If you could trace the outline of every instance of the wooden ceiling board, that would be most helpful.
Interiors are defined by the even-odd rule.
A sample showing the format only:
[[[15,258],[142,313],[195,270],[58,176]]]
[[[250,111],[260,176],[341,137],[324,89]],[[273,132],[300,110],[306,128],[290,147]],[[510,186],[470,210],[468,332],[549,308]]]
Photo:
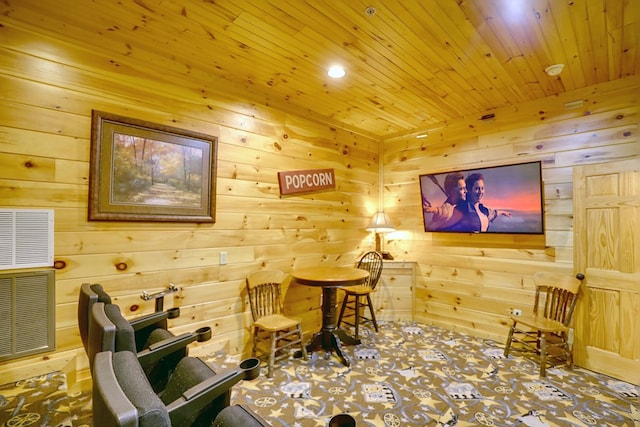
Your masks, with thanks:
[[[595,68],[596,77],[596,81],[602,81],[607,80],[610,72],[608,51],[613,50],[609,43],[610,39],[607,26],[605,11],[605,5],[603,1],[602,4],[587,3],[587,11],[589,18],[589,27],[591,38],[591,50],[594,56],[594,62],[597,64]]]
[[[412,71],[411,67],[403,67],[399,64],[395,64],[388,59],[390,55],[387,47],[378,45],[373,47],[361,44],[358,38],[362,38],[362,32],[357,26],[346,24],[332,33],[341,37],[350,56],[344,61],[349,69],[349,78],[356,80],[363,80],[362,84],[369,88],[369,93],[362,98],[355,94],[346,94],[346,101],[358,102],[363,100],[374,105],[380,105],[380,115],[394,107],[399,110],[392,114],[412,115],[412,107],[407,101],[411,101],[408,97],[398,96],[398,92],[404,90],[404,85],[398,85],[397,80],[392,80],[392,76],[404,75]],[[306,32],[310,37],[324,38],[325,28],[322,23],[322,14],[316,17],[314,26]],[[331,55],[340,58],[340,53],[336,52]],[[364,61],[366,67],[357,64]],[[369,33],[368,37],[376,37]],[[364,108],[371,108],[366,104]],[[354,67],[348,66],[355,63]],[[344,105],[349,106],[349,102]]]
[[[294,67],[295,73],[311,74],[322,70],[323,78],[329,82],[325,84],[314,88],[302,86],[298,86],[295,93],[289,93],[282,96],[288,100],[296,98],[302,104],[313,105],[314,109],[330,117],[340,118],[339,112],[336,113],[333,106],[322,102],[329,97],[323,95],[332,95],[332,87],[341,86],[341,82],[333,81],[324,75],[324,68],[327,64],[321,64],[319,59],[314,65],[313,71],[304,69],[304,64]],[[308,49],[309,53],[301,51],[288,53],[282,50],[281,56],[296,58],[302,56],[308,59],[312,56],[318,56],[314,51],[327,50],[323,45],[325,39],[319,40],[304,39],[305,31],[302,31],[292,43],[278,43],[279,46],[286,46],[289,50],[291,46],[298,45],[302,49]],[[246,17],[252,20],[243,26],[244,37],[258,41],[274,33],[271,28],[257,29],[261,26],[261,22],[252,17]],[[375,91],[371,90],[367,93],[359,92],[359,88],[367,88],[369,83],[360,82],[360,86],[354,86],[348,95],[352,100],[351,110],[355,107],[359,107],[363,99],[375,96]],[[388,118],[393,119],[404,110],[399,110]],[[351,111],[346,111],[347,114],[354,115]],[[235,24],[244,17],[240,16]],[[344,105],[350,105],[346,99]],[[382,110],[381,115],[388,114]],[[256,33],[255,38],[250,32]],[[310,50],[309,46],[316,47]],[[300,37],[304,40],[299,41]]]
[[[555,63],[559,63],[564,58],[564,63],[566,67],[562,77],[567,90],[571,90],[583,87],[587,85],[583,71],[582,57],[580,53],[572,19],[568,9],[562,4],[553,4],[550,8],[561,43],[564,55],[560,54],[553,58]]]
[[[437,93],[440,104],[449,105],[453,114],[461,114],[460,104],[470,107],[476,102],[482,102],[481,98],[474,91],[474,83],[476,70],[467,69],[459,58],[451,50],[446,48],[447,43],[432,43],[435,39],[433,33],[427,31],[426,20],[434,22],[428,14],[425,18],[424,8],[407,9],[407,5],[400,3],[395,3],[389,6],[389,12],[396,16],[404,22],[409,22],[421,29],[416,32],[406,32],[401,36],[405,39],[401,42],[407,49],[407,55],[402,55],[403,58],[411,58],[412,62],[406,66],[417,70],[416,79],[424,78],[429,76],[429,80],[423,83],[433,86]],[[448,76],[447,80],[439,78],[444,75]],[[432,115],[439,117],[435,111]],[[426,56],[431,61],[425,61]],[[438,45],[444,45],[444,49]]]
[[[617,1],[613,2],[609,0],[606,5],[608,11],[606,16],[609,42],[612,47],[609,53],[609,73],[612,75],[616,75],[621,77],[622,67],[622,52],[623,2]]]
[[[160,86],[178,97],[190,92],[214,104],[216,97],[272,108],[384,140],[420,132],[463,117],[478,117],[491,111],[638,74],[640,67],[640,3],[636,0],[430,0],[376,0],[187,0],[92,0],[4,0],[0,6],[2,36],[27,35],[15,28],[27,29],[40,37],[38,46],[9,41],[1,45],[33,54],[42,54],[51,61],[69,62],[82,69],[124,79],[123,85]],[[325,74],[329,64],[340,61],[348,70],[343,80],[333,80]],[[549,77],[544,68],[556,63],[566,64],[562,75]],[[364,13],[370,5],[376,8],[375,15]]]
[[[393,3],[390,7],[396,7],[391,12],[406,24],[410,26],[410,30],[403,33],[404,40],[398,40],[397,47],[404,48],[408,55],[400,55],[404,58],[410,57],[412,61],[403,67],[416,70],[415,78],[423,80],[418,86],[428,86],[437,93],[437,97],[429,96],[430,100],[435,101],[434,109],[422,99],[418,99],[418,106],[426,109],[427,116],[423,115],[425,119],[422,124],[430,124],[447,120],[447,116],[441,114],[449,109],[449,117],[461,115],[466,109],[481,103],[474,88],[475,78],[472,71],[466,69],[458,57],[446,43],[440,43],[434,38],[433,34],[425,31],[425,21],[432,18],[418,18],[419,10],[407,10],[405,4]],[[431,58],[431,64],[424,60],[425,57]],[[426,75],[434,75],[427,80],[425,80]],[[437,62],[432,59],[438,58]]]
[[[287,94],[288,98],[305,95],[319,98],[310,99],[306,100],[311,103],[315,104],[313,108],[320,109],[324,107],[327,109],[326,114],[331,115],[334,111],[330,104],[321,103],[329,97],[324,95],[332,95],[332,91],[336,88],[344,85],[343,81],[333,81],[325,75],[324,70],[328,64],[322,62],[321,57],[314,61],[314,66],[310,69],[303,64],[296,66],[291,70],[291,74],[308,74],[306,75],[321,74],[318,77],[324,79],[326,83],[314,86],[298,86],[295,93]],[[371,83],[356,73],[354,73],[349,93],[349,96],[357,101],[367,96],[374,97],[376,92],[369,88]],[[299,34],[295,42],[302,48],[310,46],[317,46],[318,50],[322,49],[322,41],[312,39],[313,34],[302,30]],[[304,55],[308,58],[313,55],[308,54]],[[329,50],[324,49],[326,53]],[[287,55],[286,51],[283,55]],[[323,70],[320,74],[319,70]],[[340,94],[335,96],[341,96]]]
[[[576,51],[575,44],[571,44],[567,40],[563,40],[559,31],[557,31],[559,25],[557,20],[550,5],[536,9],[538,14],[535,27],[536,37],[544,43],[548,60],[548,63],[544,64],[545,68],[550,64],[557,64],[565,57],[569,58],[577,56]],[[563,86],[568,90],[572,90],[576,88],[572,71],[577,67],[570,66],[565,70],[568,72],[563,73],[561,80],[557,78],[550,78],[548,82],[552,85],[550,94],[562,92]]]
[[[407,4],[394,3],[390,8],[390,12],[399,17],[403,22],[407,22],[419,29],[417,33],[405,32],[408,43],[414,50],[414,64],[423,64],[433,69],[434,77],[429,83],[437,89],[443,104],[449,104],[458,115],[473,105],[481,105],[485,100],[481,93],[480,87],[484,78],[479,67],[475,64],[465,55],[460,55],[455,52],[455,42],[451,39],[447,40],[439,35],[443,28],[449,26],[449,33],[455,32],[455,26],[445,24],[441,27],[438,19],[433,17],[421,4],[411,10]],[[432,65],[424,61],[424,57],[440,59],[437,63]],[[429,10],[442,14],[436,5]],[[441,20],[446,21],[444,15]]]
[[[624,77],[637,74],[640,64],[638,47],[640,44],[640,31],[638,31],[638,27],[640,19],[640,12],[636,3],[631,0],[618,1],[614,0],[607,0],[607,11],[613,2],[612,14],[607,13],[608,22],[612,22],[610,33],[612,36],[612,41],[617,47],[614,51],[614,57],[620,56],[622,60],[619,60],[621,69],[618,75]],[[619,15],[618,10],[615,6],[620,4]]]
[[[544,97],[545,93],[541,86],[538,70],[542,73],[545,67],[541,67],[537,59],[534,54],[534,50],[538,48],[537,43],[530,43],[526,36],[521,29],[522,25],[513,25],[510,23],[516,20],[503,15],[504,11],[497,7],[494,9],[481,11],[486,20],[486,24],[495,34],[495,38],[498,44],[503,50],[499,54],[499,58],[505,63],[511,63],[515,68],[515,73],[510,74],[516,78],[516,83],[529,91],[527,95],[527,99],[534,99]],[[523,13],[517,16],[518,22],[523,23],[527,16]],[[522,46],[530,46],[530,51],[523,50]],[[485,3],[479,2],[480,6]]]

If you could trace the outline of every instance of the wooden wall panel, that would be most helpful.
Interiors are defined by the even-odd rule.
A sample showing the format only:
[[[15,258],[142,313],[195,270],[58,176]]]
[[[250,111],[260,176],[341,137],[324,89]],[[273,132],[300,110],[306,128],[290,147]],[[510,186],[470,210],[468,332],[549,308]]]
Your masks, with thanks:
[[[383,270],[375,292],[372,296],[372,301],[375,308],[375,314],[378,321],[409,321],[413,319],[414,284],[415,284],[415,263],[411,263],[391,261],[384,261]]]
[[[231,353],[246,352],[250,319],[242,282],[249,272],[262,268],[290,269],[320,264],[353,264],[370,246],[365,226],[378,205],[378,141],[359,134],[256,105],[225,93],[215,93],[189,79],[173,64],[170,72],[154,83],[154,62],[139,48],[128,67],[117,62],[126,52],[99,53],[40,33],[37,27],[13,22],[2,27],[4,37],[0,49],[0,206],[55,209],[56,302],[56,353],[1,364],[0,383],[57,369],[87,369],[75,321],[76,299],[81,282],[101,282],[130,317],[153,310],[153,303],[140,300],[140,292],[163,289],[170,281],[182,289],[166,303],[182,307],[182,316],[170,323],[177,333],[211,325],[214,339],[196,347],[202,352],[218,348]],[[491,112],[496,116],[489,122],[470,117],[430,126],[426,140],[402,135],[384,141],[384,205],[399,231],[384,235],[384,246],[400,261],[416,262],[414,314],[416,320],[499,340],[506,336],[506,318],[509,308],[525,308],[532,296],[531,274],[542,269],[573,274],[572,166],[639,156],[638,119],[639,77],[630,77]],[[216,224],[87,221],[91,110],[95,109],[213,135],[219,137]],[[543,160],[546,221],[546,236],[435,235],[422,230],[418,174],[520,162]],[[279,197],[277,171],[320,168],[335,168],[336,191]],[[316,331],[320,324],[320,290],[293,284],[286,289],[285,308],[302,319],[306,334]],[[584,107],[566,110],[565,103],[582,99]],[[219,266],[218,254],[227,251],[230,263]],[[381,304],[392,304],[381,292]],[[638,345],[625,351],[639,354]],[[637,307],[637,298],[627,303]]]
[[[52,368],[51,358],[64,368],[85,370],[88,366],[78,333],[76,317],[78,291],[82,282],[101,283],[130,318],[154,310],[154,303],[141,300],[142,291],[155,292],[174,282],[181,290],[166,301],[165,307],[180,306],[182,315],[170,323],[176,333],[192,331],[202,326],[213,327],[212,341],[196,345],[199,352],[222,349],[234,354],[247,351],[251,320],[244,289],[244,279],[249,272],[263,268],[291,269],[320,263],[352,265],[370,247],[366,227],[378,204],[378,141],[347,131],[210,93],[203,95],[189,87],[145,81],[145,73],[108,71],[100,68],[109,59],[48,37],[45,43],[31,43],[38,35],[14,26],[6,31],[12,35],[0,48],[0,82],[3,94],[0,104],[0,207],[55,209],[56,315],[57,352],[3,364],[0,384]],[[218,136],[216,224],[87,221],[91,117],[94,109]],[[285,197],[279,195],[277,171],[333,167],[336,178],[336,190]],[[303,318],[303,329],[308,336],[321,326],[319,290],[293,284],[287,288],[285,304],[287,311]],[[228,265],[219,265],[219,252],[228,252]]]
[[[399,231],[385,235],[385,247],[398,259],[417,262],[415,313],[416,320],[501,341],[506,340],[508,311],[513,308],[527,309],[533,302],[533,287],[531,276],[535,271],[550,270],[573,275],[573,191],[572,172],[574,166],[632,158],[640,160],[640,138],[638,133],[640,78],[632,77],[520,105],[517,109],[506,108],[494,111],[495,119],[485,122],[478,119],[468,118],[446,123],[423,130],[429,137],[418,140],[414,135],[389,139],[384,142],[384,207]],[[545,220],[545,237],[427,233],[423,231],[419,184],[419,174],[523,162],[537,160],[543,161]],[[583,107],[566,111],[564,103],[583,99]],[[599,315],[597,324],[606,336],[606,321],[616,321]],[[620,346],[615,337],[608,337],[613,341],[607,345]]]

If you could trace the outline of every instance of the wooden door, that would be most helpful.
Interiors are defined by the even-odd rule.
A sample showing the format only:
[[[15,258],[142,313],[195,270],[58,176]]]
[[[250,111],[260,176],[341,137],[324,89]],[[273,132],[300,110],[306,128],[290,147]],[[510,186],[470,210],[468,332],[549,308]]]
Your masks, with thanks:
[[[577,271],[585,274],[581,297],[576,309],[575,326],[574,356],[576,365],[636,384],[640,383],[640,159],[576,167],[574,171],[574,264]]]

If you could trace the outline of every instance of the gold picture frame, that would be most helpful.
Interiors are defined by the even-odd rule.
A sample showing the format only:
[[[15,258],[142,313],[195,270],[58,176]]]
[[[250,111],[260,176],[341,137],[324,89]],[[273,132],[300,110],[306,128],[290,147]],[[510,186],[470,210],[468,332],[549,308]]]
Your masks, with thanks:
[[[182,222],[215,222],[217,138],[203,134],[93,110],[91,140],[88,220],[93,221],[159,221]]]

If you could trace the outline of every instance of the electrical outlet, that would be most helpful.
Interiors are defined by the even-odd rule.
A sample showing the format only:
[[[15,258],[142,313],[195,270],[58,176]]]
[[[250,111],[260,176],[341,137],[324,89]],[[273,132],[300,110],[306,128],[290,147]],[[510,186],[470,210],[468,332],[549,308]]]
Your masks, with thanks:
[[[521,316],[522,314],[522,313],[521,309],[513,309],[512,312],[513,315],[516,316]]]
[[[222,265],[226,265],[227,263],[227,252],[220,252],[219,255],[219,264]]]

